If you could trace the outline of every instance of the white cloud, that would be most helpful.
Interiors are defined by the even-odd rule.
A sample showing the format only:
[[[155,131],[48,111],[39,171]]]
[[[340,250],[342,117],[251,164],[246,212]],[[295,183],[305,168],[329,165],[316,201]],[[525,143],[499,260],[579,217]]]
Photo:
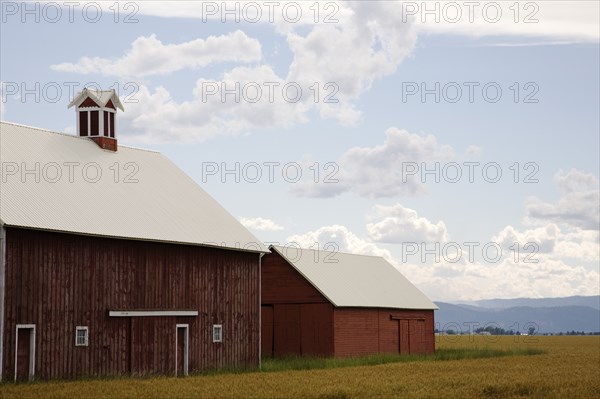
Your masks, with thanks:
[[[375,80],[394,73],[399,65],[413,50],[416,40],[409,24],[397,24],[399,8],[392,2],[378,2],[367,5],[362,2],[337,3],[336,23],[314,23],[311,3],[302,3],[302,19],[297,23],[289,24],[280,16],[274,19],[273,26],[287,41],[293,56],[289,69],[285,74],[276,74],[271,66],[263,63],[260,42],[239,31],[220,36],[177,44],[164,44],[153,35],[136,39],[129,50],[119,58],[82,57],[77,63],[66,62],[51,66],[54,70],[74,73],[114,75],[124,77],[140,77],[171,73],[186,68],[197,68],[219,61],[258,64],[248,67],[236,67],[227,71],[214,83],[201,75],[197,81],[190,100],[179,102],[172,101],[168,87],[140,87],[140,105],[128,106],[124,132],[130,130],[143,142],[204,140],[217,134],[227,135],[245,133],[257,129],[290,127],[308,121],[308,112],[315,109],[321,118],[332,119],[343,125],[354,125],[362,116],[355,103]],[[155,4],[143,4],[139,9],[153,15],[204,18],[202,6],[178,3],[165,7]],[[224,88],[233,89],[237,83],[242,96],[237,100],[231,95],[221,98]],[[218,84],[218,94],[203,98],[207,85]],[[263,90],[255,102],[255,91],[256,86]],[[297,87],[302,91],[298,99],[294,96]],[[270,87],[274,87],[275,97],[271,98]],[[228,6],[233,7],[241,3],[231,2]],[[147,116],[148,109],[153,109],[153,115]],[[244,85],[248,85],[249,91],[244,93]],[[214,3],[220,8],[224,4]]]
[[[254,230],[263,231],[274,231],[283,230],[284,228],[276,223],[270,219],[258,217],[256,218],[240,218],[240,223],[246,227]]]
[[[600,35],[598,30],[600,10],[599,3],[594,1],[547,1],[525,2],[477,2],[471,13],[465,2],[458,2],[443,0],[427,4],[422,2],[406,2],[405,8],[417,5],[416,13],[414,13],[415,27],[420,33],[446,35],[451,34],[477,37],[492,36],[508,36],[526,38],[545,38],[552,42],[557,40],[567,40],[571,42],[598,42]],[[457,15],[457,9],[462,17],[459,21],[454,22]],[[425,7],[436,12],[428,14],[424,13]],[[414,12],[412,8],[407,11],[406,16]],[[450,4],[458,4],[458,9]],[[537,43],[544,44],[543,40]],[[438,21],[435,20],[437,14]]]
[[[330,15],[341,22],[353,17],[360,4],[355,3],[365,3],[365,8],[372,5],[376,7],[383,3],[389,3],[397,23],[413,18],[417,30],[424,34],[450,34],[480,37],[493,36],[532,37],[554,39],[568,39],[574,41],[598,41],[598,21],[600,13],[598,2],[590,1],[550,1],[520,2],[517,22],[515,22],[514,2],[488,1],[476,2],[472,13],[473,23],[469,22],[469,9],[465,2],[446,0],[427,3],[420,1],[394,2],[368,1],[370,2],[332,1],[334,5],[326,9],[322,6],[318,14],[321,23],[325,17]],[[233,9],[237,2],[239,9],[238,17],[242,20],[255,19],[250,7],[244,12],[243,3],[237,1],[215,2],[204,2],[172,1],[167,3],[150,1],[135,2],[139,5],[139,14],[160,17],[196,18],[203,20],[221,20],[225,17],[230,22],[236,17],[231,15],[223,16],[226,9]],[[294,23],[286,22],[282,10],[286,2],[277,2],[272,14],[266,6],[261,6],[261,23],[269,23],[271,16],[279,32],[287,32],[306,25],[314,24],[314,6],[311,10],[312,2],[291,2],[297,4],[302,8],[300,21]],[[451,22],[454,18],[454,10],[447,3],[457,4],[460,8],[462,19],[457,22]],[[491,22],[495,17],[495,4],[501,8],[501,18],[496,22]],[[489,6],[484,17],[483,9],[487,3],[496,3]],[[211,3],[218,7],[215,11],[207,10]],[[425,14],[425,7],[430,10],[438,10],[429,14]],[[411,16],[411,7],[417,7],[415,14]],[[294,10],[289,10],[291,18]]]
[[[465,152],[465,155],[469,157],[479,157],[482,153],[483,151],[481,147],[474,145],[470,145]]]
[[[377,256],[381,256],[385,258],[389,261],[393,260],[391,253],[387,250],[380,248],[375,244],[359,237],[350,231],[347,227],[338,225],[320,227],[316,230],[302,234],[289,236],[286,241],[289,243],[296,243],[305,248],[315,248],[317,244],[319,249],[331,249],[331,244],[334,244],[340,252]]]
[[[545,226],[523,231],[519,231],[512,226],[506,226],[499,234],[492,237],[492,241],[497,243],[512,256],[518,246],[523,256],[529,253],[536,252],[535,258],[538,253],[553,259],[574,259],[589,262],[596,262],[600,260],[600,248],[599,241],[600,233],[597,231],[569,227],[564,231],[559,228],[556,224],[549,224]],[[535,244],[527,249],[525,246],[532,243]]]
[[[534,243],[540,253],[550,253],[554,250],[558,236],[560,232],[559,228],[554,224],[550,224],[546,226],[521,232],[517,231],[513,226],[506,226],[500,233],[492,238],[492,241],[499,244],[503,249],[508,250],[516,244],[520,248],[530,243]]]
[[[447,264],[443,263],[433,264],[402,264],[400,269],[406,277],[416,284],[435,300],[472,300],[490,298],[541,297],[556,297],[578,295],[599,295],[598,282],[600,278],[598,271],[590,270],[580,266],[571,266],[561,260],[553,259],[543,259],[537,264],[516,263],[511,257],[507,258],[493,264],[485,263]]]
[[[373,82],[377,79],[394,73],[402,61],[410,55],[416,43],[416,36],[410,22],[401,23],[401,9],[396,2],[369,2],[359,1],[343,3],[348,12],[347,18],[335,24],[316,24],[308,34],[302,35],[295,31],[287,33],[287,41],[294,55],[287,79],[308,87],[316,82],[322,85],[333,83],[338,90],[336,96],[340,101],[339,107],[329,103],[317,103],[318,107],[322,115],[333,115],[341,124],[354,124],[361,114],[354,109],[353,101],[370,88]]]
[[[556,243],[555,252],[561,257],[566,258],[577,259],[589,262],[596,262],[596,266],[600,259],[600,231],[573,229],[561,235],[561,239]]]
[[[226,35],[216,36],[210,36],[206,39],[198,39],[178,44],[164,44],[153,34],[147,37],[142,36],[133,41],[130,49],[121,57],[117,59],[111,59],[96,57],[82,57],[75,63],[64,63],[52,65],[52,69],[58,71],[85,74],[98,73],[104,75],[124,77],[138,77],[167,74],[186,68],[197,68],[206,66],[212,63],[228,61],[248,63],[261,60],[261,46],[258,40],[248,37],[244,32],[237,30]]]
[[[138,103],[126,104],[126,112],[120,116],[121,130],[137,141],[146,143],[165,142],[185,142],[202,141],[218,135],[232,136],[247,133],[255,129],[287,128],[295,124],[307,122],[306,113],[310,107],[305,104],[293,104],[281,99],[282,89],[284,83],[269,66],[259,66],[257,67],[237,67],[228,72],[217,82],[201,79],[196,82],[192,100],[180,102],[173,100],[168,90],[160,86],[152,92],[148,87],[141,85],[138,92],[134,97]],[[271,101],[268,87],[261,85],[262,94],[258,96],[256,102],[245,101],[245,98],[255,97],[255,93],[246,92],[246,97],[243,93],[243,87],[247,84],[254,85],[255,82],[270,82],[277,85],[275,89],[276,101]],[[221,95],[221,84],[228,89],[235,88],[237,82],[241,98],[237,99],[232,95],[227,95],[224,102]],[[218,93],[210,96],[208,87],[213,87],[217,86]]]
[[[430,163],[448,161],[454,158],[454,151],[450,146],[439,144],[433,135],[421,135],[412,133],[393,127],[384,132],[386,137],[383,144],[372,147],[354,147],[345,152],[337,163],[340,169],[338,183],[330,184],[322,182],[318,184],[312,183],[295,185],[293,192],[301,196],[314,197],[327,197],[350,191],[369,198],[391,197],[401,195],[408,195],[412,196],[426,193],[426,188],[419,172],[423,162]]]
[[[404,207],[400,204],[395,205],[387,207],[378,205],[374,207],[374,214],[370,217],[375,222],[367,224],[367,229],[369,237],[376,242],[389,243],[420,242],[444,242],[448,240],[447,228],[442,220],[434,223],[423,217],[419,217],[416,211],[409,208]]]
[[[600,210],[598,205],[600,201],[600,191],[598,185],[598,178],[591,174],[575,170],[566,173],[561,170],[555,176],[555,183],[563,196],[555,203],[548,203],[535,198],[530,199],[526,207],[526,213],[525,222],[532,224],[546,223],[550,222],[590,230],[600,230]]]
[[[402,256],[398,254],[399,246],[389,250],[380,247],[368,238],[361,238],[344,226],[332,224],[303,234],[293,235],[287,238],[288,243],[296,243],[305,248],[314,248],[317,244],[321,249],[333,242],[339,251],[360,254],[382,256],[391,263],[413,283],[421,289],[433,300],[472,300],[488,298],[549,297],[580,295],[599,295],[598,282],[600,278],[598,270],[570,264],[551,253],[540,253],[536,255],[537,263],[526,263],[521,256],[517,263],[509,250],[501,259],[494,262],[470,261],[468,255],[464,254],[459,262],[452,263],[441,257],[439,262],[434,262],[430,256],[427,262],[420,262],[419,256],[402,261]],[[548,232],[539,231],[535,232],[515,233],[519,236],[530,237],[534,235],[553,235],[551,226]],[[561,240],[565,241],[572,240],[569,232]],[[558,241],[553,252],[557,252],[562,244]],[[325,250],[333,250],[330,245]],[[475,250],[481,251],[481,246]]]

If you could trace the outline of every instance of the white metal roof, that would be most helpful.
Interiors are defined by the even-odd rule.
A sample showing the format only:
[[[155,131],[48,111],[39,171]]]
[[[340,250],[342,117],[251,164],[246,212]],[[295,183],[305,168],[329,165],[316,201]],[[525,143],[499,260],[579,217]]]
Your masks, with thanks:
[[[265,246],[188,176],[160,153],[122,146],[115,152],[103,150],[89,139],[0,121],[0,157],[2,175],[0,181],[0,223],[11,226],[93,235],[200,245],[219,246],[261,252],[268,251]],[[97,179],[97,170],[102,174]]]
[[[124,108],[114,89],[106,90],[99,90],[84,88],[81,92],[77,93],[72,101],[69,103],[68,108],[70,108],[73,106],[79,106],[88,96],[103,108],[107,104],[109,100],[112,100],[114,106],[124,111]]]
[[[432,302],[391,264],[381,257],[304,249],[293,247],[270,246],[270,249],[275,251],[285,258],[288,262],[334,305],[338,307],[370,307],[412,309],[439,309],[436,305]]]

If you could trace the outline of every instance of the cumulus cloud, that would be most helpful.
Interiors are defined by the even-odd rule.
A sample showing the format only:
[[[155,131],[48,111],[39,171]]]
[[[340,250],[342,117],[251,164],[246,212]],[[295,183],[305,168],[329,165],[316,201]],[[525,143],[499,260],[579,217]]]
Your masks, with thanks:
[[[425,15],[425,3],[407,2],[404,6],[407,11],[407,16],[413,14],[416,29],[419,33],[448,35],[449,34],[478,37],[495,36],[504,38],[508,37],[529,39],[529,43],[535,43],[540,45],[557,43],[598,42],[600,37],[597,27],[599,23],[600,7],[598,2],[580,1],[552,1],[520,3],[516,9],[511,2],[490,2],[492,7],[486,7],[486,2],[476,3],[471,13],[465,3],[443,0],[427,5],[428,9],[434,12]],[[408,8],[412,4],[416,5],[416,12]],[[457,16],[462,18],[456,20]]]
[[[540,253],[536,254],[537,263],[523,262],[523,258],[515,259],[510,251],[506,251],[505,256],[493,261],[481,261],[481,256],[475,256],[473,260],[465,253],[458,262],[450,262],[442,255],[438,261],[433,261],[433,257],[428,257],[426,262],[420,262],[420,256],[404,259],[399,246],[387,249],[381,247],[369,237],[363,238],[341,225],[322,226],[313,231],[288,237],[288,243],[294,242],[305,248],[315,248],[315,244],[330,251],[334,242],[336,250],[352,253],[380,256],[385,258],[433,300],[473,300],[486,298],[543,297],[551,297],[577,295],[599,295],[598,283],[600,276],[597,270],[571,264],[557,256],[557,252],[563,242],[573,242],[573,237],[569,234],[561,235],[550,226],[547,231],[514,232],[517,236],[530,237],[537,235],[551,236],[555,233],[560,236],[552,252]],[[577,236],[581,239],[593,241],[593,237]],[[513,233],[506,229],[503,236],[508,236]],[[481,252],[482,248],[478,246],[475,251]],[[566,254],[561,250],[560,255]]]
[[[254,230],[263,231],[274,231],[283,230],[284,228],[273,221],[274,220],[258,217],[256,218],[240,218],[240,223],[246,227]]]
[[[316,24],[306,36],[294,30],[287,34],[287,40],[294,57],[289,69],[288,80],[297,82],[306,87],[320,81],[321,85],[333,84],[336,89],[336,98],[340,101],[337,105],[319,101],[317,106],[322,115],[333,116],[341,123],[346,125],[355,123],[361,115],[352,104],[363,93],[368,90],[376,79],[392,74],[406,57],[410,55],[416,43],[416,37],[410,21],[401,24],[401,9],[397,2],[366,2],[360,1],[343,4],[349,14],[337,24]]]
[[[598,17],[600,9],[597,2],[571,0],[567,1],[553,1],[520,3],[517,23],[515,23],[515,12],[512,2],[494,2],[501,10],[502,18],[492,23],[496,11],[495,7],[489,7],[484,19],[483,2],[475,3],[471,20],[468,6],[463,3],[450,0],[443,0],[426,5],[422,2],[392,2],[397,9],[401,10],[402,15],[396,15],[397,21],[414,20],[417,31],[426,34],[450,34],[480,37],[487,36],[546,38],[554,41],[561,40],[580,41],[585,42],[598,41]],[[256,15],[249,6],[245,13],[238,1],[215,2],[217,9],[213,11],[207,9],[211,2],[172,1],[168,3],[145,1],[140,3],[139,14],[161,17],[195,18],[205,20],[222,20],[225,7],[231,11],[238,4],[238,17],[242,19],[253,19]],[[261,7],[261,22],[269,23],[271,16],[279,31],[283,32],[314,23],[314,6],[311,10],[312,2],[293,2],[301,8],[301,14],[299,20],[292,23],[286,21],[282,11],[284,3],[278,3],[271,14],[266,7]],[[320,21],[329,15],[341,22],[353,15],[353,1],[330,1],[334,5],[320,10]],[[457,4],[461,19],[454,21],[456,9],[452,4]],[[435,13],[424,14],[425,7]],[[236,16],[229,15],[227,20],[233,20]],[[289,10],[292,17],[295,10]],[[369,1],[376,4],[380,1]]]
[[[419,171],[423,163],[430,163],[448,161],[454,158],[454,151],[451,146],[439,144],[433,135],[420,135],[393,127],[385,131],[385,139],[383,144],[372,147],[354,147],[345,152],[337,163],[340,169],[338,183],[334,184],[328,184],[324,182],[317,184],[309,183],[296,185],[293,190],[296,195],[311,197],[331,197],[348,191],[355,192],[362,196],[372,198],[391,197],[401,195],[412,196],[426,193],[426,189]]]
[[[269,66],[258,66],[256,67],[237,67],[225,73],[219,82],[209,81],[202,79],[197,81],[193,91],[193,97],[190,101],[176,102],[165,87],[159,87],[153,91],[145,85],[141,85],[135,96],[136,103],[127,104],[126,112],[120,117],[121,126],[120,131],[138,141],[147,143],[162,142],[185,142],[202,141],[220,135],[232,136],[246,133],[254,129],[285,128],[308,121],[306,115],[307,107],[281,100],[282,88],[285,84]],[[278,100],[271,101],[268,87],[259,85],[262,95],[256,89],[255,82],[269,82],[273,85]],[[222,94],[227,89],[232,89],[238,92],[239,98],[230,93],[223,99]],[[244,95],[244,87],[252,87],[253,93],[248,89]],[[251,95],[257,101],[246,101]]]
[[[482,153],[483,151],[481,147],[474,145],[470,145],[465,152],[466,155],[470,157],[479,157]]]
[[[544,297],[556,297],[578,295],[599,295],[598,282],[600,275],[597,271],[567,264],[561,260],[549,258],[545,258],[536,264],[517,263],[509,256],[494,264],[477,262],[462,264],[404,264],[399,267],[404,275],[416,284],[435,300],[473,300],[487,298]]]
[[[577,259],[589,262],[596,262],[596,266],[600,259],[600,231],[578,229],[576,228],[561,234],[560,240],[556,243],[555,252],[561,257],[566,258]]]
[[[507,250],[514,246],[515,244],[521,247],[531,243],[535,244],[535,248],[540,252],[545,253],[549,253],[554,250],[558,236],[560,232],[559,228],[554,224],[549,224],[547,226],[520,232],[511,226],[507,226],[496,235],[492,237],[492,241],[498,243],[503,249]]]
[[[567,173],[561,170],[555,176],[555,183],[561,193],[561,198],[555,203],[544,202],[537,198],[532,198],[526,206],[526,213],[525,222],[535,224],[551,222],[589,230],[600,230],[600,224],[600,194],[598,178],[591,174],[573,169]]]
[[[446,226],[442,220],[434,223],[423,217],[419,217],[416,211],[412,209],[403,207],[400,203],[389,207],[377,205],[374,209],[374,214],[370,217],[375,222],[367,224],[367,231],[369,236],[373,241],[385,243],[424,242],[444,242],[448,240],[448,236]]]
[[[340,225],[322,226],[316,230],[302,234],[289,236],[286,241],[289,243],[296,243],[304,248],[315,248],[315,244],[321,249],[325,248],[330,250],[334,247],[341,252],[366,255],[381,256],[385,258],[389,261],[394,261],[391,253],[387,250],[380,248],[375,244],[359,237],[344,226]],[[331,244],[335,245],[332,248]]]
[[[203,76],[199,77],[189,99],[185,101],[173,101],[168,87],[152,87],[147,83],[140,88],[138,98],[141,106],[129,105],[121,131],[130,131],[143,142],[204,140],[215,135],[247,134],[257,129],[284,128],[307,122],[310,110],[324,119],[332,119],[343,125],[351,125],[360,120],[361,113],[356,104],[362,94],[369,89],[375,80],[394,73],[399,65],[414,49],[416,38],[410,27],[410,22],[397,24],[398,6],[393,2],[374,2],[367,6],[362,2],[335,3],[335,23],[315,23],[311,3],[296,3],[302,10],[302,19],[292,24],[277,16],[272,22],[276,32],[286,40],[293,56],[288,72],[277,74],[271,65],[264,63],[260,42],[239,30],[228,34],[176,44],[164,44],[155,35],[137,38],[120,58],[82,57],[76,62],[68,62],[52,65],[53,70],[73,73],[113,75],[123,77],[146,77],[172,73],[185,68],[199,68],[216,62],[255,63],[250,66],[237,66],[225,71],[214,82]],[[201,5],[175,4],[163,10],[165,15],[203,18]],[[151,13],[160,14],[158,4],[141,6]],[[222,96],[225,90],[233,90],[239,94]],[[240,3],[229,3],[228,7],[239,7]],[[152,115],[146,115],[149,108],[154,110]],[[179,15],[178,6],[184,11]]]
[[[141,36],[133,41],[129,50],[122,57],[115,59],[96,57],[83,57],[73,64],[68,62],[52,65],[51,68],[56,71],[85,74],[98,73],[103,75],[125,77],[140,77],[152,75],[162,75],[188,68],[197,68],[206,66],[212,63],[229,61],[246,63],[261,60],[261,45],[258,40],[248,37],[244,32],[237,30],[226,35],[216,36],[210,36],[205,39],[198,39],[178,44],[164,44],[153,34],[147,37]]]
[[[589,262],[596,262],[600,260],[600,247],[599,242],[600,232],[593,230],[585,230],[578,228],[568,227],[561,229],[555,224],[552,223],[542,227],[520,231],[512,226],[507,226],[496,235],[492,237],[492,241],[498,243],[511,257],[518,247],[524,257],[528,254],[535,254],[534,257],[538,254],[543,254],[554,259],[574,259]]]

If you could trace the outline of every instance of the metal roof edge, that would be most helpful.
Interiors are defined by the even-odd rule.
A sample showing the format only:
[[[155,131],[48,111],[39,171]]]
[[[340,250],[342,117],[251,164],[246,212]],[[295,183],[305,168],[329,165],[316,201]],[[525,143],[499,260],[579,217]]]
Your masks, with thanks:
[[[277,253],[303,277],[336,308],[350,308],[354,307],[373,308],[386,308],[379,306],[371,306],[355,305],[349,306],[337,304],[327,295],[309,278],[291,261],[284,254],[279,251],[275,245],[271,244],[269,248]],[[372,258],[378,258],[382,259],[391,267],[403,277],[429,301],[434,306],[429,308],[417,307],[391,307],[394,309],[426,310],[439,310],[439,307],[413,283],[404,276],[401,271],[381,256],[372,255],[356,254],[345,252],[337,252],[339,253],[352,256],[358,256]],[[295,248],[301,251],[318,251],[318,250],[299,248]]]
[[[132,237],[97,234],[82,232],[62,230],[58,230],[43,228],[39,228],[28,226],[6,224],[2,223],[0,226],[5,227],[48,232],[54,233],[69,234],[83,236],[107,238],[123,240],[130,240],[146,242],[165,243],[167,244],[195,246],[208,248],[229,250],[243,252],[262,254],[269,253],[259,250],[225,246],[214,243],[200,243],[176,241],[172,241],[138,237]]]
[[[377,258],[381,258],[382,259],[392,266],[393,266],[391,263],[386,260],[383,256],[377,255],[358,254],[349,252],[335,251],[336,254],[347,255],[357,257]],[[325,252],[329,252],[328,251],[311,249],[310,248],[292,247],[289,248],[294,248],[298,249],[302,251]],[[280,245],[280,247],[285,247],[285,245]],[[275,246],[272,243],[271,246]]]
[[[341,306],[333,305],[337,308],[343,309],[350,308],[363,308],[380,309],[384,309],[407,310],[439,310],[439,306],[438,308],[434,303],[435,307],[434,308],[412,307],[400,307],[380,306],[358,305],[345,305]]]
[[[52,134],[64,136],[81,140],[89,140],[90,138],[89,136],[87,137],[78,136],[73,134],[63,132],[59,132],[43,128],[36,127],[28,125],[2,120],[0,120],[0,124],[7,124],[11,125],[30,129]],[[118,148],[126,148],[134,150],[143,151],[153,153],[162,154],[160,151],[156,150],[149,149],[128,145],[119,144]],[[112,152],[112,151],[105,150],[105,151]]]

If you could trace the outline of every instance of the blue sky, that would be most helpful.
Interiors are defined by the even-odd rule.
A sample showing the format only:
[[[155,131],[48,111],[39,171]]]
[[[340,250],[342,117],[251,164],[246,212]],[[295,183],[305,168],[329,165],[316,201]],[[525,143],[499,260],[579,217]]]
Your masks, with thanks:
[[[465,2],[428,2],[429,15],[419,2],[275,2],[272,22],[267,2],[226,4],[229,9],[238,9],[240,23],[217,2],[79,2],[69,16],[69,2],[2,2],[1,50],[2,120],[75,134],[73,109],[67,109],[71,92],[89,84],[118,89],[126,109],[118,118],[118,143],[160,150],[177,164],[265,242],[294,243],[351,252],[384,256],[436,301],[528,296],[539,297],[599,294],[599,260],[599,11],[597,2],[477,2],[471,18]],[[238,82],[240,99],[209,92],[227,87],[234,90]],[[440,175],[419,173],[425,168],[434,169],[437,163]],[[303,94],[296,103],[290,100],[299,86]],[[335,92],[336,103],[325,103],[325,95]],[[239,176],[221,173],[239,165]],[[292,183],[296,170],[302,171],[302,179]],[[253,10],[260,10],[262,16],[255,24]],[[276,174],[269,182],[269,164]],[[273,102],[268,97],[268,87],[273,87]],[[288,86],[288,101],[280,88]],[[498,260],[489,254],[500,248]],[[454,23],[456,10],[464,17]]]

